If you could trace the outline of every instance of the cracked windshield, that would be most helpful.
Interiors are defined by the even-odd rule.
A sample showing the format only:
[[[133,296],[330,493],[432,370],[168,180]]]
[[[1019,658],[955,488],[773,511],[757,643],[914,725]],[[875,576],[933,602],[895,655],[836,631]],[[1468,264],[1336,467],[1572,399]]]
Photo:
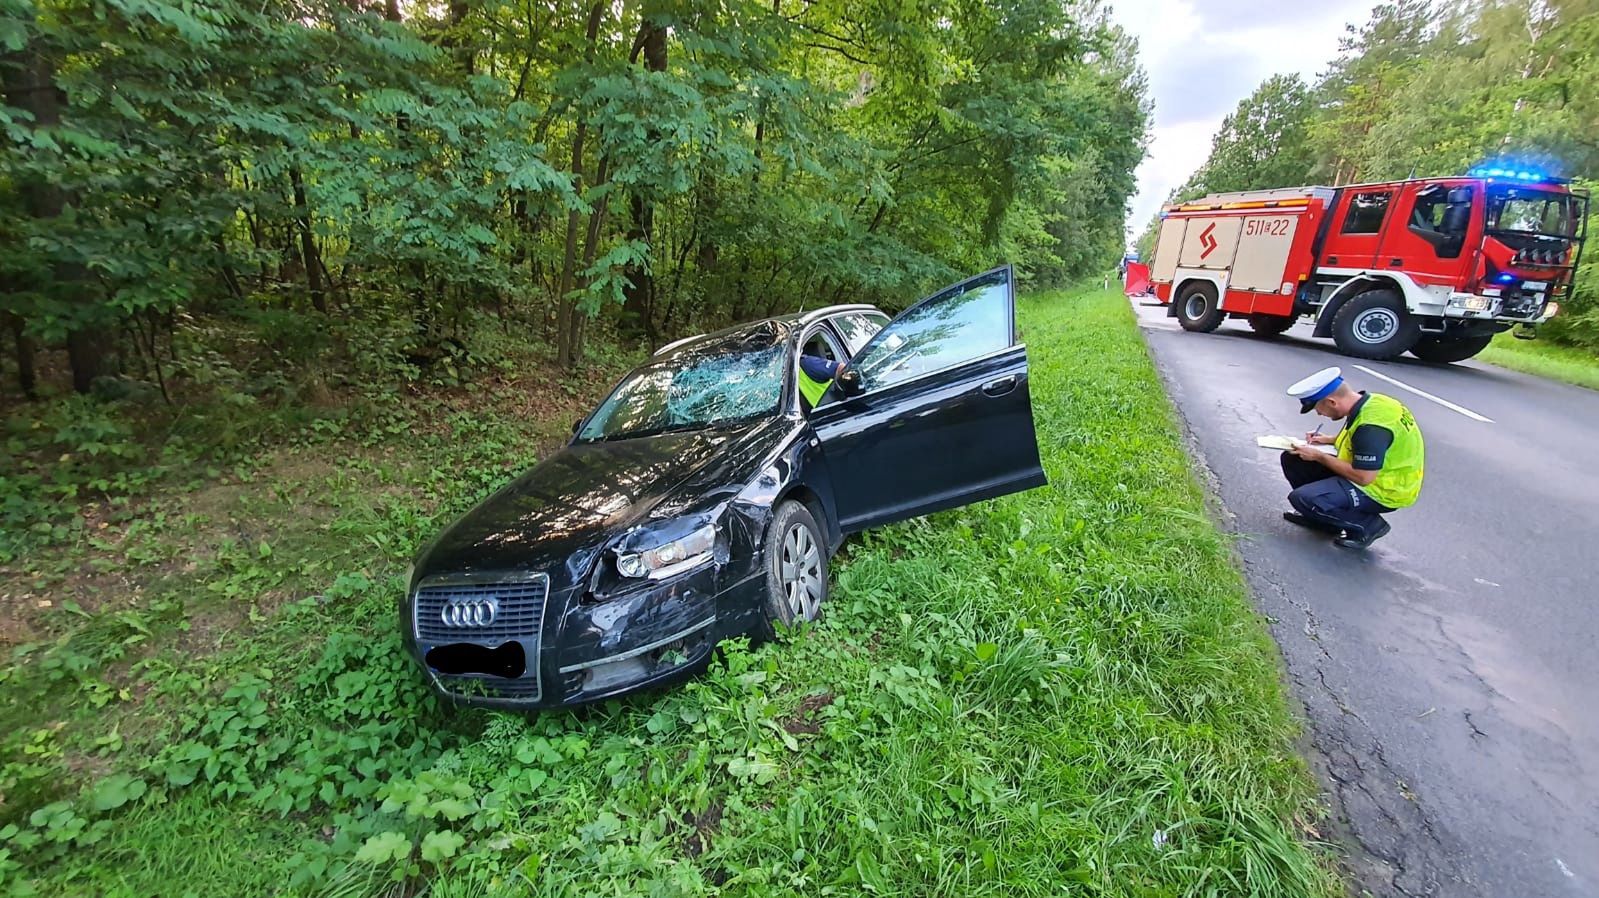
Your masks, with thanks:
[[[643,369],[621,385],[596,412],[580,434],[581,440],[590,441],[646,436],[673,430],[693,429],[767,414],[774,410],[781,395],[784,351],[780,346],[751,351],[741,351]]]

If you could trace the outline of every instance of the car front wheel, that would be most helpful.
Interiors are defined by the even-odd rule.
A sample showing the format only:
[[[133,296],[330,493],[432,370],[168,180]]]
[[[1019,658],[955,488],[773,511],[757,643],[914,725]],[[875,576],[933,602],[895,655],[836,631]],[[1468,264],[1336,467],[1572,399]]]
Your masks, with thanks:
[[[775,513],[767,534],[765,552],[767,586],[764,610],[766,637],[775,637],[780,628],[817,619],[828,592],[828,559],[818,524],[810,510],[800,502],[784,501]]]

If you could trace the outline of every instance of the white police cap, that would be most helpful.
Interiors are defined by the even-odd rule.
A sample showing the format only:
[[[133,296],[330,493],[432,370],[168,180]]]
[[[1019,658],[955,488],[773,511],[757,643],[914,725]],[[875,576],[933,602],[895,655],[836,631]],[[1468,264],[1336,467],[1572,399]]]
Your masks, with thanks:
[[[1341,368],[1335,366],[1320,370],[1288,387],[1287,394],[1301,401],[1301,414],[1311,411],[1319,401],[1336,391],[1343,383]]]

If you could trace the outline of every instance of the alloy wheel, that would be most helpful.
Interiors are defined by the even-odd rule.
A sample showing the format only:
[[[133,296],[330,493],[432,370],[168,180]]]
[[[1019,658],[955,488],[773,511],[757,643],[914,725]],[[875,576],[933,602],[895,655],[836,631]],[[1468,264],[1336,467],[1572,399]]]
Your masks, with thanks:
[[[825,577],[820,550],[809,528],[797,522],[790,526],[783,539],[779,564],[779,577],[786,601],[796,620],[816,620],[825,586]]]

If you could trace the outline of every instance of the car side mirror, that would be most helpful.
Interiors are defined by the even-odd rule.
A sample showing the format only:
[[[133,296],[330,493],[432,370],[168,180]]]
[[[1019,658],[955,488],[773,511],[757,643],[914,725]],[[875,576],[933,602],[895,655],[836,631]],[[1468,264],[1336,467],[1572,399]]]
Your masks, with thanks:
[[[583,418],[578,418],[573,421],[571,428],[572,435],[577,435],[582,423]]]
[[[858,395],[864,391],[864,386],[857,370],[847,368],[836,375],[835,381],[841,393],[846,396],[853,396]]]

